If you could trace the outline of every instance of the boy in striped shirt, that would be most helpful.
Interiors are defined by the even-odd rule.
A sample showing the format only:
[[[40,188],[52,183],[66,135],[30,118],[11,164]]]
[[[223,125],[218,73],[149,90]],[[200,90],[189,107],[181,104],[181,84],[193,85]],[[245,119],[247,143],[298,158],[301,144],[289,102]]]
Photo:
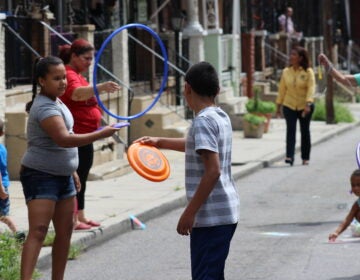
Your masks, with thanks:
[[[201,62],[192,66],[186,73],[184,94],[187,104],[194,111],[195,116],[186,138],[142,137],[134,141],[166,149],[170,149],[185,152],[185,172],[186,192],[188,204],[180,218],[177,227],[177,232],[182,235],[190,235],[192,279],[224,279],[225,262],[228,255],[231,241],[237,225],[239,214],[239,198],[231,171],[232,129],[231,123],[227,114],[215,104],[215,99],[220,90],[218,76],[213,66],[206,62]]]

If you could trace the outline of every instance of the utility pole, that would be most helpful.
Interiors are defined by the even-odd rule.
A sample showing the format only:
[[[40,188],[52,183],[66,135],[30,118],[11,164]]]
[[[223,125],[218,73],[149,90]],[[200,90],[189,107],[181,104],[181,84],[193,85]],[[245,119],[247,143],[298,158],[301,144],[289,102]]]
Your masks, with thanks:
[[[324,24],[324,32],[325,54],[330,58],[334,56],[332,54],[333,50],[333,0],[323,0],[323,6],[324,16],[323,20]],[[326,112],[326,124],[335,124],[335,116],[333,99],[334,93],[334,88],[332,76],[328,75],[327,78],[327,89],[325,98]]]

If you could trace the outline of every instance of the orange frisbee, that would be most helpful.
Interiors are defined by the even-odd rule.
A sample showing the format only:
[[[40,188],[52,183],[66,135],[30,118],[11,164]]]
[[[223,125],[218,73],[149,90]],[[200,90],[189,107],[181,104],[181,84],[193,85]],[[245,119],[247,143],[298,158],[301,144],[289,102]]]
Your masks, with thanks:
[[[134,170],[140,175],[146,179],[151,181],[158,182],[166,180],[169,176],[170,172],[170,167],[168,161],[165,157],[160,150],[153,146],[143,144],[139,143],[135,143],[130,145],[127,152],[127,156],[129,163]]]

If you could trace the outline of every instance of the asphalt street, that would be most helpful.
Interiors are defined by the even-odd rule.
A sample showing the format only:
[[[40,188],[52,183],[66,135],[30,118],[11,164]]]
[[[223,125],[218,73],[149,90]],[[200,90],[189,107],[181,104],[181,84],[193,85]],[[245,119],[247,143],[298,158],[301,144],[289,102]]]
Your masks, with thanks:
[[[349,210],[356,197],[350,194],[349,176],[356,167],[355,150],[360,133],[360,127],[356,127],[342,134],[335,136],[313,147],[311,164],[303,167],[299,161],[291,168],[280,160],[271,162],[267,168],[260,169],[238,179],[237,183],[241,201],[241,219],[234,237],[226,268],[226,280],[252,279],[279,280],[351,280],[360,279],[360,272],[354,259],[357,255],[360,248],[360,238],[352,238],[350,229],[343,233],[336,243],[328,243],[327,235],[334,230]],[[65,280],[81,279],[168,280],[190,280],[189,245],[188,237],[179,236],[176,232],[176,223],[182,211],[181,207],[148,221],[146,230],[133,230],[120,235],[104,243],[89,249],[76,260],[68,262]],[[43,279],[49,279],[50,270],[43,270]]]

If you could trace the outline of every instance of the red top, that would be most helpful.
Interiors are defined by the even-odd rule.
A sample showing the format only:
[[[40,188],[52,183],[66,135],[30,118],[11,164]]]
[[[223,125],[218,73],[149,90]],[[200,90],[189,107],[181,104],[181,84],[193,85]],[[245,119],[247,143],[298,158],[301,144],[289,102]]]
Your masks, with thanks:
[[[75,133],[82,134],[92,132],[96,130],[100,125],[102,113],[99,107],[95,96],[90,98],[85,101],[75,101],[71,99],[72,94],[74,90],[78,87],[83,86],[89,86],[89,84],[83,76],[72,68],[66,64],[66,70],[67,80],[68,84],[65,92],[60,98],[67,106],[71,112],[73,116],[74,120],[74,127],[73,129]]]

